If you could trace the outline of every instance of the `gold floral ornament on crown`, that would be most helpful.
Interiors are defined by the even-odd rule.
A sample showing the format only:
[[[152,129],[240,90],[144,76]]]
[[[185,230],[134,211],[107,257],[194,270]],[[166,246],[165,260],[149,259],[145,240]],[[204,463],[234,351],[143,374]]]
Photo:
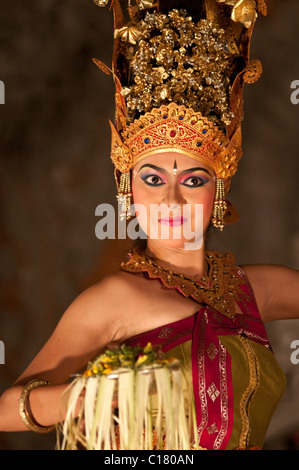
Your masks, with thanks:
[[[93,0],[96,5],[101,7],[105,7],[109,2],[109,0]]]
[[[113,75],[116,88],[115,98],[116,110],[114,123],[110,122],[112,134],[111,158],[115,168],[114,173],[118,192],[117,197],[121,205],[120,218],[130,219],[131,191],[131,169],[142,159],[156,153],[170,151],[182,153],[206,163],[216,174],[216,195],[212,223],[222,231],[225,224],[236,222],[238,214],[226,198],[231,182],[242,154],[241,126],[243,118],[243,83],[255,83],[263,72],[259,60],[249,61],[249,48],[253,27],[258,13],[266,14],[265,0],[190,0],[187,5],[192,4],[192,16],[184,9],[165,8],[165,1],[137,0],[135,5],[129,4],[130,23],[125,23],[119,1],[114,0],[110,3],[114,14],[114,50],[111,70],[97,59],[93,59],[100,69]],[[94,0],[96,4],[104,2]]]
[[[258,11],[265,15],[267,14],[267,9],[266,4],[264,0],[217,0],[220,2],[232,7],[231,18],[233,21],[242,23],[248,29],[255,21],[257,17],[257,13]]]

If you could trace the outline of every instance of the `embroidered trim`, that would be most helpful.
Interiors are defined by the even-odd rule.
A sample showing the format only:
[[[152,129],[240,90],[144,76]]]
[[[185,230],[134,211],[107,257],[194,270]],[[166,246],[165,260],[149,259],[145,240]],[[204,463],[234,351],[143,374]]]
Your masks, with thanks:
[[[227,373],[227,369],[226,365],[227,361],[226,355],[228,354],[226,350],[219,340],[219,369],[220,375],[221,409],[221,427],[215,441],[214,445],[214,449],[220,449],[220,448],[228,430],[228,422],[229,418],[228,405],[228,392]]]
[[[201,320],[199,333],[198,346],[197,356],[198,366],[198,390],[201,409],[201,421],[197,428],[199,443],[203,432],[208,424],[208,411],[206,390],[205,365],[205,337],[208,320],[207,314],[205,311]]]
[[[240,401],[240,410],[242,425],[239,442],[239,449],[247,449],[248,447],[251,428],[250,423],[249,413],[251,402],[260,383],[260,370],[259,363],[249,339],[242,335],[238,335],[238,340],[239,339],[243,346],[248,360],[249,372],[249,383]]]
[[[234,256],[230,253],[224,253],[217,251],[207,251],[205,257],[208,267],[208,276],[201,276],[187,277],[181,273],[172,271],[162,267],[150,257],[146,255],[142,249],[135,247],[128,255],[129,259],[121,264],[121,269],[131,272],[147,272],[150,278],[159,278],[166,287],[170,287],[178,289],[185,297],[191,297],[200,304],[209,305],[224,315],[233,318],[235,314],[235,302],[243,299],[244,293],[240,287],[244,282],[238,274],[238,269],[235,265],[235,261]]]
[[[206,344],[207,334],[209,337],[212,332],[209,326],[209,318],[206,310],[202,316],[199,327],[198,336],[197,354],[198,374],[197,378],[198,384],[198,394],[200,410],[197,429],[199,442],[209,442],[209,448],[216,450],[223,448],[223,444],[228,434],[229,422],[232,418],[229,413],[228,355],[225,348],[217,337],[215,338],[217,342],[217,346],[213,345],[217,350],[217,354],[213,359],[209,358],[207,350],[212,347],[209,340]],[[213,363],[213,367],[205,361]],[[216,356],[218,355],[216,363],[215,360]]]

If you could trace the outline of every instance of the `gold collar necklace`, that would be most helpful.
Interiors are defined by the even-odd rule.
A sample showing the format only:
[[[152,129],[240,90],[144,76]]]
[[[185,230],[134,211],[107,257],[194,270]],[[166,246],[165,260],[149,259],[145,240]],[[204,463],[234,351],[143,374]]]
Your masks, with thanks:
[[[134,273],[146,271],[150,278],[160,278],[163,283],[166,287],[174,287],[180,291],[185,297],[191,297],[199,303],[213,307],[214,309],[228,317],[233,317],[235,313],[235,301],[239,300],[242,293],[240,286],[244,281],[238,275],[234,257],[230,252],[224,253],[217,251],[206,251],[205,257],[208,267],[208,272],[207,276],[200,276],[188,277],[181,273],[166,269],[159,265],[156,261],[145,254],[144,250],[138,247],[134,247],[128,254],[128,260],[121,263],[121,269]]]

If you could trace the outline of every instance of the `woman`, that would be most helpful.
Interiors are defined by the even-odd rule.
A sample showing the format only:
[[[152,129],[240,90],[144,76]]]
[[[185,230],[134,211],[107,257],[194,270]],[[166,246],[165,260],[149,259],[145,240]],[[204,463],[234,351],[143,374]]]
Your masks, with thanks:
[[[81,294],[66,311],[53,334],[41,351],[14,385],[3,394],[0,401],[1,431],[19,431],[27,429],[20,417],[18,401],[25,384],[31,379],[37,377],[50,382],[52,386],[35,388],[30,394],[29,404],[34,422],[46,427],[61,421],[61,395],[70,376],[82,368],[106,346],[115,343],[122,343],[135,336],[151,330],[161,331],[161,327],[170,328],[176,322],[194,317],[200,307],[199,303],[192,299],[179,294],[177,290],[168,288],[157,278],[152,279],[141,272],[133,274],[127,271],[119,270]],[[183,155],[165,153],[151,156],[134,166],[132,187],[135,204],[140,200],[146,205],[154,203],[172,205],[203,204],[203,230],[205,235],[211,218],[215,191],[215,182],[209,168],[202,164],[200,169],[190,172],[190,168],[199,167],[197,161]],[[299,273],[292,269],[275,266],[252,265],[242,267],[250,281],[263,322],[287,318],[298,318],[298,291]],[[154,239],[148,238],[145,253],[165,269],[180,273],[191,278],[208,275],[205,258],[205,242],[200,249],[184,250],[184,238],[175,239],[170,235],[169,239]],[[266,397],[273,400],[269,411],[262,419],[269,419],[282,392],[284,383],[283,376],[272,357],[269,362],[274,392],[274,397]],[[240,307],[236,304],[235,314],[242,313]],[[136,338],[137,344],[142,344],[142,336]],[[172,173],[177,161],[177,174]],[[259,448],[263,440],[259,435]],[[266,430],[267,420],[262,427]],[[160,167],[159,171],[151,166]],[[143,343],[149,341],[146,336]],[[183,225],[178,225],[181,231]],[[171,232],[175,229],[170,226]]]
[[[226,123],[226,135],[221,129],[221,119],[217,119],[217,131],[213,128],[216,114],[207,110],[208,117],[171,103],[148,115],[148,121],[138,119],[130,102],[140,96],[141,89],[118,90],[117,126],[113,128],[112,160],[115,165],[120,200],[127,210],[127,200],[131,197],[130,182],[135,206],[141,205],[136,212],[140,226],[147,235],[146,249],[133,251],[120,270],[83,292],[65,312],[50,339],[15,384],[2,395],[0,402],[0,431],[21,431],[30,428],[42,432],[61,421],[61,397],[70,376],[80,370],[106,346],[122,343],[133,344],[159,343],[167,354],[175,352],[183,361],[193,382],[200,446],[210,449],[261,448],[268,423],[284,388],[284,377],[270,350],[263,323],[284,318],[297,318],[299,272],[285,267],[260,265],[236,267],[232,256],[205,251],[206,232],[211,221],[220,229],[235,216],[225,197],[240,156],[240,100],[235,99],[243,89],[235,72],[235,85],[232,89],[233,117],[229,123],[225,108],[215,110]],[[148,144],[154,142],[148,137],[151,124],[160,132],[160,125],[168,127],[167,141],[159,142],[148,151]],[[27,388],[26,413],[20,416],[19,399],[25,385],[37,378],[52,385]],[[181,125],[195,132],[196,140],[191,138],[191,147],[179,140]],[[132,113],[131,127],[126,125],[127,136],[120,130],[126,105]],[[190,24],[187,15],[172,14],[173,25]],[[147,16],[150,29],[154,17],[165,30],[165,16]],[[159,206],[162,212],[152,219],[150,210],[153,204]],[[141,57],[147,56],[146,43],[139,42]],[[120,32],[123,26],[116,11],[116,26]],[[188,238],[184,229],[187,225],[194,238]],[[198,207],[202,207],[202,219],[198,217]],[[169,237],[163,236],[165,227],[169,230]],[[239,39],[249,46],[242,33]],[[202,104],[211,103],[210,101],[198,100]],[[142,95],[143,104],[149,96]],[[158,49],[164,61],[163,49]],[[178,225],[172,221],[178,215]],[[122,96],[128,97],[124,106]],[[180,216],[187,216],[184,224]],[[164,68],[163,76],[170,75]],[[164,38],[167,43],[173,35]],[[187,96],[185,87],[181,96]],[[138,36],[140,30],[131,32]]]

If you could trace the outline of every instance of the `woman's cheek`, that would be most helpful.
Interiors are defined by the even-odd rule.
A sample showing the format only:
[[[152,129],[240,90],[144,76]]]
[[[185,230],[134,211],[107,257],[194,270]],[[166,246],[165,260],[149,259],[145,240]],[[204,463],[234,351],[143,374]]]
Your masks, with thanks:
[[[210,218],[213,208],[215,195],[215,191],[211,192],[208,192],[205,196],[203,200],[203,207],[204,215],[208,218]]]
[[[137,219],[140,226],[145,233],[147,233],[147,228],[149,220],[149,213],[150,201],[148,201],[148,195],[146,191],[141,189],[132,182],[132,195],[133,193],[132,203],[133,203]]]
[[[189,200],[188,202],[193,205],[198,204],[202,205],[203,211],[203,215],[204,219],[209,218],[212,212],[214,203],[215,193],[215,188],[213,187],[212,189],[208,188],[205,191],[203,187],[202,189],[203,189],[200,194],[200,195]]]

